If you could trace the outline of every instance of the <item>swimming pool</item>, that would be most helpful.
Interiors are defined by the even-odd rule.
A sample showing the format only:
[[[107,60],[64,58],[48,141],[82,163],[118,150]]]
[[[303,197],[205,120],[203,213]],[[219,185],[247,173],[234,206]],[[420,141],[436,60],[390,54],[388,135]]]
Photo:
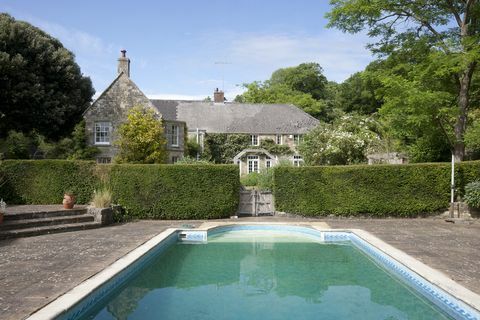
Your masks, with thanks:
[[[77,290],[84,293],[91,292],[77,303],[70,299],[70,308],[57,313],[59,319],[171,319],[175,318],[216,319],[220,318],[239,319],[289,319],[293,318],[312,319],[348,319],[361,317],[371,319],[480,319],[478,311],[427,281],[363,239],[365,235],[358,231],[319,231],[311,228],[291,226],[251,225],[238,225],[210,229],[206,240],[206,232],[170,230],[164,233],[157,244],[148,244],[140,258],[130,263],[119,261],[129,266],[118,266],[115,275],[93,289],[86,286]],[[43,315],[52,315],[53,309],[43,311]]]

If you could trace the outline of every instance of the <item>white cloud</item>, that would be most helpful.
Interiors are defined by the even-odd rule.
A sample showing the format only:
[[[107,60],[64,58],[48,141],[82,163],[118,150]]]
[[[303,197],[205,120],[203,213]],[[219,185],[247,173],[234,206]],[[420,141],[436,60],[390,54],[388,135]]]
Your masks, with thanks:
[[[107,43],[100,38],[96,36],[83,31],[65,27],[58,24],[41,20],[34,23],[34,24],[51,35],[61,40],[64,46],[77,53],[83,55],[103,57],[112,53],[114,47],[112,43]]]
[[[241,35],[231,41],[229,49],[229,54],[234,63],[248,65],[253,68],[259,68],[272,71],[282,67],[298,65],[303,62],[317,62],[323,67],[325,74],[329,80],[342,81],[355,72],[363,69],[373,59],[371,54],[365,47],[368,41],[368,37],[361,35],[349,35],[334,31],[330,31],[315,36],[292,34],[253,34]]]

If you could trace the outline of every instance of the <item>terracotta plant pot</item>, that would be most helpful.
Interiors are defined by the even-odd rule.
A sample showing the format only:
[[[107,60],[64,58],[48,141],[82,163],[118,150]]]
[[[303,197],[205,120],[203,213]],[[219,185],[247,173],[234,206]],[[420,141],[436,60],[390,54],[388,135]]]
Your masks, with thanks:
[[[63,207],[66,209],[73,209],[75,202],[75,196],[72,194],[65,193],[64,195],[63,202]]]

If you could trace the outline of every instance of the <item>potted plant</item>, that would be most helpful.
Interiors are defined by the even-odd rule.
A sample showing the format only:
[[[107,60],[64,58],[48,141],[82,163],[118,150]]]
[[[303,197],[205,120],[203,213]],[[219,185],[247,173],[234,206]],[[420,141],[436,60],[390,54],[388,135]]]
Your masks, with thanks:
[[[0,201],[0,224],[3,223],[4,215],[4,214],[6,211],[6,204],[3,200],[2,198]]]
[[[471,216],[480,216],[480,181],[469,182],[465,187],[465,190],[464,201],[468,204]]]
[[[74,193],[70,191],[66,191],[64,194],[63,202],[63,207],[66,209],[73,209],[75,202],[75,197]]]

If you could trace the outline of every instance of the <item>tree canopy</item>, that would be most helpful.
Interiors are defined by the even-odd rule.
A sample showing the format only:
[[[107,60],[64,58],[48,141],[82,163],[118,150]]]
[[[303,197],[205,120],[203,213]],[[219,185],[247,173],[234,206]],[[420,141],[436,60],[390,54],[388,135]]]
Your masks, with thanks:
[[[285,85],[292,90],[302,92],[311,95],[313,99],[319,100],[325,98],[325,88],[327,83],[327,79],[323,74],[323,70],[318,63],[303,63],[295,67],[290,67],[278,69],[271,75],[270,82],[271,86],[280,85]]]
[[[56,39],[37,28],[26,22],[16,20],[7,14],[1,12],[0,17],[0,137],[6,137],[7,133],[12,130],[28,133],[34,130],[48,138],[57,140],[70,134],[75,126],[79,121],[83,112],[88,106],[94,93],[90,79],[82,75],[79,67],[75,62],[73,54],[69,51]]]
[[[471,100],[472,82],[477,71],[477,65],[480,58],[480,6],[478,0],[377,0],[373,1],[357,0],[331,0],[332,9],[327,15],[330,27],[335,27],[347,32],[354,33],[367,30],[369,36],[377,41],[369,45],[374,52],[386,57],[396,54],[403,54],[410,57],[410,65],[415,65],[415,75],[399,72],[389,79],[382,79],[392,88],[410,88],[411,93],[417,90],[427,94],[421,104],[428,109],[428,99],[434,97],[434,102],[441,100],[443,89],[436,88],[431,92],[435,84],[422,77],[433,71],[424,61],[434,62],[435,74],[441,76],[440,82],[453,81],[455,101],[449,108],[455,120],[452,124],[446,122],[442,125],[455,133],[451,143],[451,148],[458,160],[462,160],[465,154],[464,135],[466,131]],[[423,55],[425,48],[429,49],[427,55]],[[408,64],[401,64],[397,70],[401,68]],[[392,105],[393,99],[386,103]],[[419,83],[419,78],[426,81]],[[447,104],[442,100],[442,107]],[[419,93],[414,96],[420,98]]]
[[[299,107],[304,111],[317,118],[326,120],[330,120],[332,116],[332,105],[330,100],[332,95],[330,91],[336,88],[326,80],[322,69],[318,63],[303,63],[298,66],[278,69],[274,72],[269,80],[263,82],[257,81],[243,85],[247,90],[241,95],[236,97],[235,102],[254,103],[270,103],[293,104]]]

